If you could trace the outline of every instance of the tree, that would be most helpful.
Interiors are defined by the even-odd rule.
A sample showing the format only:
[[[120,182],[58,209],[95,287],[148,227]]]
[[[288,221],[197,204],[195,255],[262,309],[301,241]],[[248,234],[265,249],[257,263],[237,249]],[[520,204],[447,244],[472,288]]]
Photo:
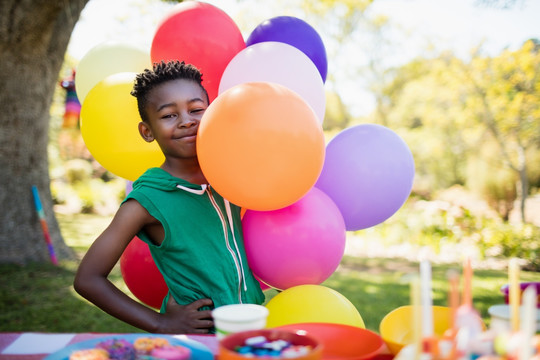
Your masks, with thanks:
[[[519,49],[515,51],[506,50],[499,57],[474,57],[470,65],[461,67],[460,77],[468,87],[467,108],[468,115],[483,125],[498,145],[501,162],[507,168],[512,170],[517,175],[519,185],[517,189],[520,200],[520,207],[521,219],[525,223],[525,205],[529,192],[529,176],[528,171],[530,150],[540,148],[540,48],[535,41],[529,40]]]
[[[73,256],[71,249],[64,243],[53,210],[49,182],[47,147],[48,143],[49,111],[58,77],[71,34],[80,14],[88,0],[66,0],[61,2],[45,0],[1,0],[0,5],[0,63],[2,67],[0,74],[0,121],[1,125],[0,138],[0,217],[0,263],[26,263],[32,261],[48,261],[49,257],[37,213],[34,206],[31,188],[34,184],[39,191],[49,231],[58,257],[69,258]]]
[[[394,80],[385,86],[381,95],[387,108],[387,123],[394,129],[403,129],[407,143],[411,143],[417,166],[417,174],[423,179],[428,179],[428,188],[446,187],[455,184],[476,184],[476,188],[481,189],[488,201],[507,219],[512,206],[513,196],[519,195],[522,220],[525,221],[525,201],[529,192],[530,166],[534,165],[534,158],[540,148],[540,54],[534,41],[528,41],[517,51],[505,51],[494,57],[475,55],[467,62],[447,53],[433,59],[418,59],[396,70]],[[517,178],[517,192],[507,186],[516,186]],[[474,172],[466,175],[466,168]],[[480,174],[482,168],[486,174]]]

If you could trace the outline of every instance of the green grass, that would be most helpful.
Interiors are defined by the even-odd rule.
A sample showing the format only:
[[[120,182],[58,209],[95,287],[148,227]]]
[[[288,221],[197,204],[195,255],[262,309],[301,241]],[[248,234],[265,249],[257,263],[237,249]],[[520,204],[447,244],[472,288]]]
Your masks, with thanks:
[[[26,266],[12,265],[0,265],[0,331],[86,332],[141,332],[139,330],[111,317],[82,298],[73,290],[72,283],[79,261],[62,261],[58,267],[48,264],[31,264]],[[417,272],[419,264],[397,259],[376,259],[345,256],[338,270],[323,284],[338,291],[354,304],[364,319],[367,328],[377,332],[382,317],[395,308],[409,303],[409,281],[413,273]],[[74,249],[78,255],[82,256],[95,237],[107,226],[110,218],[93,215],[57,215],[66,243]],[[474,272],[473,287],[474,304],[487,322],[487,309],[492,305],[504,302],[499,288],[507,282],[507,272],[500,270],[478,270]],[[446,305],[448,288],[446,277],[448,270],[453,269],[460,270],[459,265],[443,265],[433,264],[433,276],[434,304]],[[109,277],[119,287],[129,294],[117,265]],[[540,273],[524,272],[520,273],[522,281],[540,281]],[[276,294],[272,289],[268,294]]]

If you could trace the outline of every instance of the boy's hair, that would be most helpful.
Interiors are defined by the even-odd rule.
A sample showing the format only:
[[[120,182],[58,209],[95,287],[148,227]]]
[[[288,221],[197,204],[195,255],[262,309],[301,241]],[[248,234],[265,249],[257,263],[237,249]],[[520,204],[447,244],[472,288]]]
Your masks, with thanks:
[[[152,70],[146,69],[141,73],[137,74],[131,94],[132,95],[137,98],[138,110],[142,120],[146,122],[148,119],[146,114],[147,96],[152,89],[161,84],[172,80],[183,79],[190,80],[198,84],[204,92],[207,102],[209,102],[208,94],[206,90],[202,85],[202,74],[196,67],[183,61],[174,60],[167,62],[162,61],[158,63],[154,63]]]

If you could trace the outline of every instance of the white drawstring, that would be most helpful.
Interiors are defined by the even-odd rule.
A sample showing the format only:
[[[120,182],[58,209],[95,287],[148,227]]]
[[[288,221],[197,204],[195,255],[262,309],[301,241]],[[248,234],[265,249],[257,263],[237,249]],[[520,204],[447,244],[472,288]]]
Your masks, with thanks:
[[[176,187],[185,191],[199,195],[203,195],[206,190],[207,186],[207,184],[202,184],[200,189],[201,190],[193,189],[179,185],[176,185]]]
[[[227,199],[224,199],[227,215],[232,234],[235,247],[239,259],[242,276],[243,281],[244,285],[244,290],[247,291],[246,277],[245,277],[243,264],[241,255],[238,246],[237,242],[235,238],[233,222],[231,210],[230,203]]]

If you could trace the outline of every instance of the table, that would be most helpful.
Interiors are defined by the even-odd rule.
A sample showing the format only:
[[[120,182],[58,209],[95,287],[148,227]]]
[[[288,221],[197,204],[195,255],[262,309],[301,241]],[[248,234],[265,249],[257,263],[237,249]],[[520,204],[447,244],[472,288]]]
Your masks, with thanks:
[[[40,360],[48,355],[69,345],[79,342],[99,337],[114,336],[123,334],[111,333],[50,333],[28,332],[0,332],[0,360]],[[196,341],[206,346],[215,356],[218,350],[217,338],[213,335],[194,335],[171,335],[180,339],[188,339]],[[393,360],[393,357],[386,348],[372,360]],[[21,350],[20,346],[13,346],[21,343],[32,344]],[[16,354],[13,352],[20,352]]]
[[[16,332],[0,332],[0,360],[41,360],[49,354],[61,349],[66,346],[79,342],[99,337],[111,336],[122,334],[92,333],[82,333],[72,334],[62,333]],[[172,335],[175,337],[194,340],[199,342],[208,347],[214,355],[217,353],[217,341],[214,335]],[[18,344],[31,344],[33,345],[21,348]]]

